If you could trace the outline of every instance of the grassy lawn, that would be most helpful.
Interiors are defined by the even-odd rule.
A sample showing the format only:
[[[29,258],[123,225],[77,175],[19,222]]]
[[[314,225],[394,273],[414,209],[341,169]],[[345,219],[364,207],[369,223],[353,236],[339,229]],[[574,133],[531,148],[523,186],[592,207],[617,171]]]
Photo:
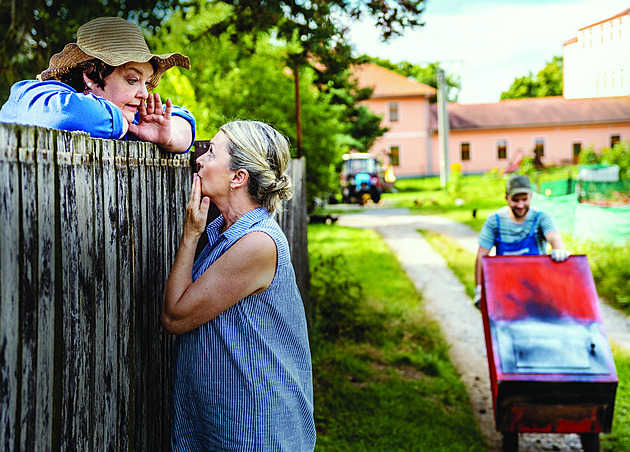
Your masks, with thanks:
[[[487,447],[479,431],[465,389],[448,357],[447,346],[437,325],[426,317],[422,307],[422,297],[401,268],[397,259],[375,232],[332,225],[311,224],[308,228],[309,254],[311,269],[311,298],[313,313],[311,321],[316,426],[318,431],[317,451],[486,451]]]
[[[623,452],[630,450],[630,356],[628,351],[613,347],[613,351],[619,382],[617,393],[612,432],[602,436],[602,447],[606,450]],[[450,268],[466,288],[466,292],[471,296],[474,289],[474,255],[460,247],[456,242],[446,236],[428,231],[421,231],[436,251],[442,255]]]
[[[485,450],[463,387],[449,361],[439,328],[423,317],[421,298],[382,241],[374,232],[311,224],[309,228],[309,256],[311,260],[312,298],[316,305],[312,340],[318,432],[318,450],[344,451],[365,450]],[[504,205],[505,179],[490,174],[461,178],[446,188],[440,188],[439,178],[397,180],[397,192],[385,194],[383,198],[389,206],[409,208],[412,213],[442,216],[467,224],[478,232],[489,214]],[[578,240],[563,234],[566,246],[573,254],[587,254],[599,295],[630,315],[630,247]],[[630,354],[612,346],[619,379],[612,434],[602,435],[602,450],[630,451]],[[420,231],[446,259],[450,268],[465,286],[467,294],[472,298],[474,287],[474,255],[446,237],[427,231]],[[544,175],[548,179],[566,177],[562,172]],[[333,205],[322,212],[335,213]]]

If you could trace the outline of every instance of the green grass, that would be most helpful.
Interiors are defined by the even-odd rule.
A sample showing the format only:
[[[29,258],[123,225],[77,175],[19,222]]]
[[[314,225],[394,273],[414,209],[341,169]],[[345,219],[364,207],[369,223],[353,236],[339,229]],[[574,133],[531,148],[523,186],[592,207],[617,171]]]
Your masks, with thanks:
[[[587,255],[598,293],[602,297],[610,304],[630,315],[630,242],[624,246],[598,241],[578,240],[563,234],[563,239],[567,248],[574,254],[583,254]]]
[[[466,250],[457,244],[457,242],[441,234],[426,230],[419,230],[418,232],[422,233],[431,246],[444,257],[449,268],[460,281],[465,288],[466,294],[472,299],[474,296],[475,280],[474,273],[475,255]]]
[[[309,256],[311,268],[311,301],[313,308],[311,321],[315,408],[318,437],[316,451],[486,451],[487,447],[478,429],[465,388],[448,357],[447,346],[437,324],[427,318],[422,307],[422,298],[399,264],[397,259],[375,232],[332,225],[313,224],[308,226]]]
[[[613,345],[613,353],[619,381],[616,397],[612,433],[602,435],[602,448],[609,451],[620,452],[630,450],[630,351],[617,348]],[[442,255],[450,268],[466,288],[466,292],[471,296],[474,289],[474,254],[462,248],[450,237],[428,231],[421,231],[434,249]]]

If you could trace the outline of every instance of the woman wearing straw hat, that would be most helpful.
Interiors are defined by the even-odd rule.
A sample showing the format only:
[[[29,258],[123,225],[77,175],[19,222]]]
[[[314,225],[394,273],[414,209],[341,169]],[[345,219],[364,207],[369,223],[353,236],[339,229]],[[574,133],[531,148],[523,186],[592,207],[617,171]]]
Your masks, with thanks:
[[[81,26],[77,32],[77,42],[66,45],[62,51],[51,58],[49,68],[37,76],[37,80],[24,80],[13,85],[9,98],[0,111],[0,121],[72,131],[84,131],[97,138],[142,140],[154,143],[171,152],[185,152],[192,146],[195,134],[195,119],[185,108],[173,106],[170,98],[163,103],[159,95],[149,92],[157,86],[163,73],[173,66],[189,68],[189,59],[178,53],[157,55],[150,52],[140,28],[133,23],[118,17],[99,17]]]
[[[272,215],[292,193],[292,181],[285,172],[290,158],[288,140],[269,125],[254,121],[235,121],[224,125],[211,141],[209,151],[197,158],[198,172],[194,177],[179,249],[166,284],[163,297],[162,322],[165,330],[178,336],[173,392],[173,420],[171,442],[173,451],[273,451],[304,452],[313,450],[316,436],[313,415],[312,369],[305,312],[296,282],[287,239]],[[221,214],[205,228],[210,200],[216,205]],[[195,251],[199,239],[206,232],[209,242],[195,261]]]

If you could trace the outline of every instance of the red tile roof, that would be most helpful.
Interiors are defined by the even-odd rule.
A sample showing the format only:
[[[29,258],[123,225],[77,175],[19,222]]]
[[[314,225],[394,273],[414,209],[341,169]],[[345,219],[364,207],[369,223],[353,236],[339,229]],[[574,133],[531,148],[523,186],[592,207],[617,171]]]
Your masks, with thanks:
[[[416,81],[373,63],[366,63],[352,68],[353,73],[357,78],[359,86],[363,88],[369,87],[373,88],[372,98],[410,97],[417,96],[430,97],[436,95],[437,89]]]
[[[626,122],[630,121],[630,96],[621,97],[578,99],[566,99],[561,96],[557,97],[533,98],[502,100],[496,103],[463,105],[456,103],[447,104],[450,125],[450,129],[487,129],[560,125],[591,124],[603,123]],[[431,107],[430,130],[437,130],[437,105],[432,103]]]

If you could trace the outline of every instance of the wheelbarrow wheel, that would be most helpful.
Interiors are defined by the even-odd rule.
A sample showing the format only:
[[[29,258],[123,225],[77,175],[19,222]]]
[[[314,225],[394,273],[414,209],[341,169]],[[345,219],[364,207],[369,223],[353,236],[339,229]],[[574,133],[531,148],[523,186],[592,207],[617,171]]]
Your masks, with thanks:
[[[502,452],[518,452],[518,432],[502,432]]]
[[[600,452],[600,438],[598,433],[581,433],[580,436],[582,447],[584,452]]]

